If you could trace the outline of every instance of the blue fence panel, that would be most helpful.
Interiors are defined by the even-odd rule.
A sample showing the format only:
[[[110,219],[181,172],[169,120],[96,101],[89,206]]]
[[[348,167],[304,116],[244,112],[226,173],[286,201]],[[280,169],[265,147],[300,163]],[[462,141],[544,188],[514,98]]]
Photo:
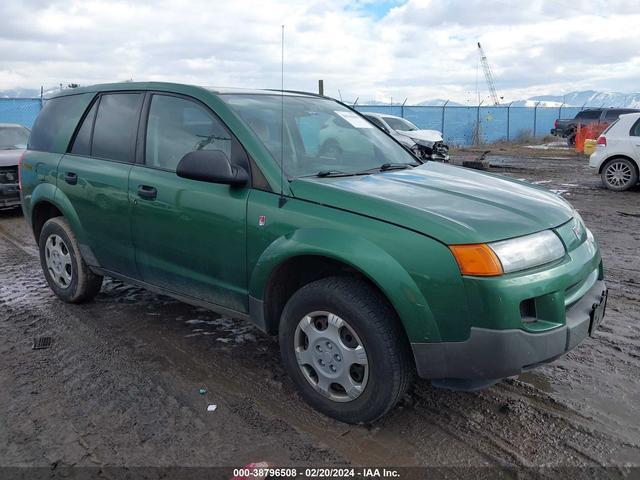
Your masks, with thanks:
[[[477,120],[477,108],[473,107],[463,107],[456,106],[445,109],[445,119],[443,136],[446,144],[463,146],[472,144]]]
[[[508,123],[509,111],[506,107],[490,106],[485,107],[480,107],[479,112],[480,125],[479,140],[484,143],[490,143],[508,139],[507,138],[508,134]]]
[[[22,125],[30,129],[32,126],[41,108],[41,103],[40,99],[17,98],[0,98],[0,123],[14,123]]]
[[[539,138],[550,134],[550,130],[554,127],[554,123],[557,118],[559,118],[559,109],[554,107],[552,108],[546,107],[540,108],[540,107],[536,110],[535,137]]]
[[[356,106],[357,111],[366,112],[392,115],[402,117],[402,108],[404,108],[400,106],[380,105],[376,105],[370,106],[368,105]]]
[[[425,106],[405,106],[403,109],[404,118],[410,121],[420,128],[423,129],[428,129],[442,131],[443,111],[443,107]]]
[[[558,118],[566,119],[570,119],[574,118],[576,114],[583,110],[581,107],[562,107],[562,108],[559,112],[559,116]]]
[[[525,137],[533,135],[534,113],[534,109],[529,107],[510,107],[509,132],[509,139],[513,141],[523,137]]]

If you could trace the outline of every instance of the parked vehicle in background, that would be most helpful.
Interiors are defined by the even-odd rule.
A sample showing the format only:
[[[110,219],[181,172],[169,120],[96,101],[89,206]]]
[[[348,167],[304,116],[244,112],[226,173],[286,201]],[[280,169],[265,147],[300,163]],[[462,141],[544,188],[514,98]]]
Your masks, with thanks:
[[[556,119],[554,123],[554,128],[550,130],[551,135],[567,138],[567,143],[571,146],[575,145],[575,138],[578,125],[584,126],[595,123],[611,124],[622,114],[640,112],[638,109],[622,108],[589,108],[577,113],[573,119]]]
[[[6,124],[0,124],[0,209],[17,207],[20,205],[19,186],[19,176],[18,167],[20,159],[25,151],[30,132],[28,129],[18,124]]]
[[[559,357],[593,334],[603,319],[607,299],[599,246],[577,212],[561,197],[529,183],[436,162],[423,162],[360,115],[332,99],[307,93],[209,89],[186,85],[130,82],[81,88],[59,94],[48,101],[36,121],[21,166],[23,210],[38,243],[42,268],[48,285],[59,298],[71,304],[89,300],[99,293],[105,275],[237,318],[250,320],[267,333],[279,336],[282,362],[305,401],[325,414],[348,423],[372,422],[390,410],[407,391],[415,374],[453,388],[477,389]],[[366,148],[322,152],[328,133],[339,129],[341,145],[360,145]]]
[[[436,130],[419,129],[416,125],[403,118],[391,115],[363,112],[364,116],[377,126],[392,136],[402,144],[413,151],[416,156],[425,160],[435,160],[444,162],[448,162],[449,158],[449,147],[444,144],[442,133]]]
[[[640,113],[622,114],[619,119],[611,124],[598,138],[595,152],[589,157],[589,166],[594,169],[601,175],[602,183],[609,189],[616,191],[624,191],[634,186],[638,183],[640,175]]]

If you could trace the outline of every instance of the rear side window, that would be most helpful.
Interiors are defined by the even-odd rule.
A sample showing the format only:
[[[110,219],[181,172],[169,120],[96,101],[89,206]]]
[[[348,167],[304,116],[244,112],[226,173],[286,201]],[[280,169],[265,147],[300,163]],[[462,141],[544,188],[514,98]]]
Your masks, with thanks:
[[[576,118],[581,119],[598,119],[602,113],[598,110],[587,110],[585,111],[579,112],[576,116]]]
[[[618,119],[619,115],[626,112],[619,110],[607,110],[605,114],[605,120],[609,122]]]
[[[95,102],[89,112],[85,117],[81,126],[75,138],[71,151],[72,154],[87,156],[91,156],[91,138],[95,116],[97,110],[98,102]]]
[[[209,111],[193,101],[177,97],[157,94],[152,97],[147,124],[145,159],[145,165],[166,170],[175,171],[179,162],[183,156],[192,151],[199,150],[221,150],[231,159],[232,138],[230,134],[219,120]]]
[[[640,137],[640,119],[638,119],[633,126],[630,131],[630,136]]]
[[[62,153],[66,150],[70,137],[87,105],[91,96],[90,94],[80,94],[53,98],[47,101],[44,107],[38,116],[34,124],[28,143],[28,149],[40,151]]]
[[[95,121],[91,150],[91,156],[101,158],[124,162],[133,162],[134,156],[134,143],[137,131],[142,93],[118,93],[116,94],[105,94],[101,96]]]

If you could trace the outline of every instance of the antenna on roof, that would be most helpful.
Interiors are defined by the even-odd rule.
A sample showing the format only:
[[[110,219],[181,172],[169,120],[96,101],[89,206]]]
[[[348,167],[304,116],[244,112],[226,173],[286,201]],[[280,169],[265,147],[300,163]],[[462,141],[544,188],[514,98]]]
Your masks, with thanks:
[[[286,198],[284,195],[284,139],[284,89],[284,35],[285,27],[283,24],[281,27],[281,158],[280,162],[281,184],[279,202],[279,208],[282,208],[286,202]]]

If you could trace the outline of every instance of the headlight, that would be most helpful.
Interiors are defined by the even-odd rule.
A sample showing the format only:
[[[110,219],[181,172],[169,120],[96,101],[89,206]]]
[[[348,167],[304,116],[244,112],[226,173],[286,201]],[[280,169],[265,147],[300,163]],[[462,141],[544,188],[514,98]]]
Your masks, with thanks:
[[[564,245],[556,234],[550,230],[546,230],[538,233],[502,241],[487,244],[495,253],[501,262],[504,273],[508,273],[534,267],[548,263],[561,258],[565,255]]]

